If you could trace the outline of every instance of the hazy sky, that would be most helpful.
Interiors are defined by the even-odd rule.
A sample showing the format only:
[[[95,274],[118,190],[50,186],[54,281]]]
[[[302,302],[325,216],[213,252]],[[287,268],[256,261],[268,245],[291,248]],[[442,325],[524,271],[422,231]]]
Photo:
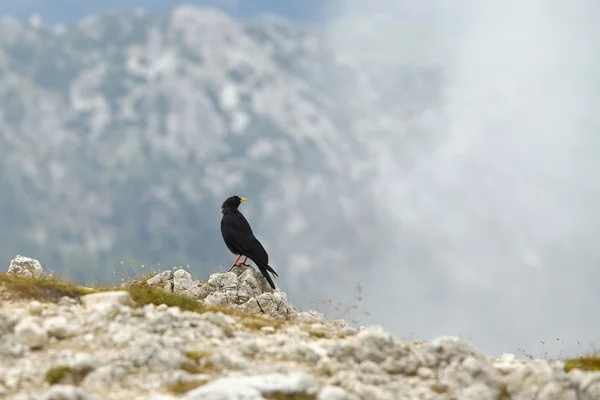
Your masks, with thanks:
[[[171,9],[182,4],[212,5],[227,11],[232,15],[243,17],[254,16],[260,13],[269,12],[276,13],[297,20],[314,20],[322,15],[320,8],[332,0],[253,0],[249,1],[231,0],[129,0],[125,1],[117,0],[109,0],[98,2],[75,0],[57,0],[50,2],[43,0],[0,0],[0,13],[6,13],[22,18],[26,18],[33,13],[41,15],[48,23],[70,23],[77,20],[90,13],[121,10],[133,10],[137,8],[141,8],[149,12],[159,12]]]
[[[339,2],[332,0],[253,0],[249,1],[237,0],[147,0],[107,0],[100,2],[96,2],[76,0],[55,0],[51,2],[40,0],[0,0],[0,14],[9,14],[25,20],[32,14],[38,14],[49,23],[71,23],[90,13],[110,11],[129,11],[140,8],[150,12],[162,12],[183,4],[207,5],[217,7],[227,12],[234,17],[252,17],[264,13],[271,13],[278,14],[297,21],[314,21],[327,19],[339,15]],[[394,4],[395,11],[412,18],[430,15],[429,7],[422,7],[419,1],[412,0],[399,0]],[[352,11],[361,13],[366,10],[387,12],[387,5],[380,5],[370,2],[364,2],[355,7],[355,2],[347,2],[352,6]],[[336,11],[332,13],[323,12],[328,9]]]
[[[589,343],[599,339],[600,325],[594,311],[600,299],[597,283],[600,277],[599,216],[600,193],[598,148],[600,128],[600,50],[596,38],[600,37],[598,3],[592,0],[566,2],[534,0],[513,0],[500,2],[458,1],[445,8],[436,0],[420,1],[420,11],[432,24],[432,42],[423,43],[422,52],[442,48],[441,65],[446,74],[441,106],[424,114],[421,121],[426,132],[436,138],[434,147],[417,154],[414,168],[405,173],[397,156],[402,150],[393,138],[403,132],[402,120],[390,132],[390,141],[382,144],[378,154],[379,174],[369,188],[381,198],[380,208],[389,211],[391,228],[396,228],[395,248],[383,247],[373,269],[364,273],[366,308],[396,333],[424,337],[446,334],[467,336],[488,353],[515,352],[521,347],[540,356],[539,342],[544,340],[550,355],[557,355],[562,346],[570,353],[589,349]],[[362,60],[366,68],[378,68],[383,59],[393,63],[394,57],[376,57],[394,53],[396,36],[348,43],[339,35],[330,35],[330,41],[336,48],[369,55]],[[339,16],[364,10],[366,1],[341,1],[327,12]],[[375,0],[369,6],[392,14],[402,12],[395,0]],[[377,112],[366,97],[362,108]],[[456,28],[461,20],[460,29],[447,34],[448,27]]]

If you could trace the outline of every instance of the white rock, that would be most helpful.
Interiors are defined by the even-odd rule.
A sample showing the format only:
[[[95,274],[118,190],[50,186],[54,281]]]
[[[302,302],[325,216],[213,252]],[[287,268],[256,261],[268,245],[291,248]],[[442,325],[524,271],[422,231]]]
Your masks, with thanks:
[[[327,323],[325,318],[320,312],[313,310],[309,310],[311,311],[306,311],[300,312],[296,314],[294,320],[301,323],[311,324],[314,323]]]
[[[81,388],[69,385],[62,385],[58,384],[52,386],[43,394],[39,398],[39,400],[100,400],[99,396],[91,394],[85,390]]]
[[[435,374],[433,370],[429,368],[425,367],[419,367],[417,370],[417,374],[420,378],[425,380],[427,379],[431,379],[435,377]]]
[[[81,300],[87,309],[98,308],[104,309],[109,308],[117,308],[121,306],[134,306],[134,303],[128,291],[109,291],[107,292],[103,292],[88,294],[81,297]]]
[[[100,390],[115,389],[122,385],[122,379],[128,371],[124,366],[118,365],[105,365],[98,368],[86,375],[81,384],[81,386],[91,390]]]
[[[251,389],[248,393],[253,393],[252,390],[264,395],[271,393],[278,392],[282,394],[290,395],[306,393],[307,394],[317,394],[320,384],[316,378],[308,374],[299,372],[295,373],[283,374],[279,373],[253,376],[224,378],[218,379],[192,391],[184,398],[188,400],[194,399],[209,398],[207,397],[195,397],[201,395],[205,395],[211,393],[223,393],[227,390],[241,389],[245,391]]]
[[[357,396],[349,394],[347,391],[340,387],[334,386],[326,386],[322,388],[317,397],[317,400],[358,400]]]
[[[39,301],[35,300],[34,300],[29,303],[29,310],[30,314],[35,315],[39,315],[41,314],[43,310],[43,306]]]
[[[148,400],[176,400],[179,398],[177,397],[165,394],[151,394],[145,399]]]
[[[557,382],[549,382],[536,394],[536,399],[541,400],[569,400],[571,399],[576,400],[577,396],[575,392],[565,387],[561,384]]]
[[[251,387],[233,387],[229,388],[225,387],[211,387],[207,385],[190,391],[180,399],[183,400],[264,400],[264,398],[260,391]]]
[[[8,270],[8,274],[26,277],[32,277],[37,278],[46,277],[42,267],[40,262],[35,259],[17,255],[10,263]]]
[[[177,292],[183,292],[188,290],[191,285],[193,281],[190,273],[182,269],[178,269],[173,273],[174,291]]]
[[[515,354],[505,353],[501,355],[500,360],[501,362],[505,363],[509,363],[514,361],[515,359]]]
[[[52,317],[45,320],[43,325],[49,335],[55,337],[59,339],[64,339],[72,336],[74,331],[74,326],[70,325],[66,318],[62,316],[55,316],[57,317]]]
[[[584,400],[595,400],[600,399],[600,372],[594,372],[592,373],[588,373],[580,382],[579,388],[580,390],[580,395],[579,399]]]
[[[33,349],[37,349],[43,347],[48,341],[48,335],[45,329],[41,326],[31,317],[25,317],[15,326],[15,334],[17,339],[23,344]]]
[[[159,273],[146,281],[146,285],[153,287],[160,288],[168,292],[173,292],[173,285],[174,287],[173,278],[173,272],[169,270]]]

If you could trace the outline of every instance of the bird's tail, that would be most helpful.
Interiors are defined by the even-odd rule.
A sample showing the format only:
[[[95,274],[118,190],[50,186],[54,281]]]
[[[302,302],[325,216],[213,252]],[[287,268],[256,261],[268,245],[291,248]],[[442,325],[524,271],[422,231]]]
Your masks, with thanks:
[[[274,283],[269,273],[270,271],[274,276],[278,277],[278,275],[273,268],[272,268],[267,264],[266,263],[255,260],[253,260],[259,269],[261,273],[266,279],[271,287],[275,290],[276,288]]]

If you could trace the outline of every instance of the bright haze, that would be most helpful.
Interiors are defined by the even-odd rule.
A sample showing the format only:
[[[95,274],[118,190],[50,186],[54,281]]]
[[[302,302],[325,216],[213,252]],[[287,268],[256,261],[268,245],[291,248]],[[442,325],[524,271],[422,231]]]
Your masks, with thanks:
[[[387,237],[371,264],[358,273],[366,291],[363,307],[373,315],[368,322],[381,323],[398,334],[423,339],[444,334],[467,337],[491,355],[523,349],[537,356],[556,356],[562,348],[571,354],[587,350],[598,337],[600,322],[595,317],[600,299],[598,287],[600,276],[600,156],[600,51],[598,43],[600,6],[593,0],[564,1],[514,0],[500,2],[460,1],[446,7],[442,1],[410,1],[378,0],[368,3],[355,0],[341,2],[325,11],[331,17],[352,18],[378,12],[378,20],[354,35],[332,30],[328,37],[329,44],[370,70],[380,71],[381,80],[392,81],[394,68],[417,64],[441,68],[443,75],[439,104],[406,121],[395,111],[394,98],[402,89],[386,94],[387,109],[380,108],[382,93],[368,93],[354,99],[371,119],[380,121],[370,157],[377,162],[377,172],[369,187],[378,209],[388,218],[373,234]],[[417,25],[422,33],[407,40],[397,20]]]

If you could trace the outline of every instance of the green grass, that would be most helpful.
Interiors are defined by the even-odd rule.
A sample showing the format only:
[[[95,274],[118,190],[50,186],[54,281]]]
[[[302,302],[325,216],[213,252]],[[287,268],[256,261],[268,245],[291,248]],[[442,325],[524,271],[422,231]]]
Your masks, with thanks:
[[[73,298],[78,298],[86,294],[93,293],[94,290],[80,286],[74,283],[60,280],[55,278],[44,278],[22,277],[0,272],[0,285],[6,289],[0,292],[0,296],[6,299],[35,299],[41,301],[57,302],[61,298],[65,296]]]
[[[84,295],[99,292],[115,290],[124,290],[128,291],[137,305],[142,306],[149,304],[165,304],[170,307],[176,306],[184,310],[196,312],[203,312],[207,310],[202,304],[195,299],[179,294],[167,292],[157,288],[152,288],[140,283],[124,287],[116,286],[102,286],[91,288],[83,287],[71,282],[67,282],[54,278],[45,278],[21,277],[0,272],[0,285],[6,289],[1,292],[4,297],[10,299],[33,299],[44,302],[56,302],[64,296],[77,299]]]
[[[89,368],[85,368],[80,370],[75,370],[68,366],[61,365],[50,368],[45,374],[45,378],[48,383],[52,385],[61,383],[68,384],[79,385],[87,375],[93,369]]]
[[[213,374],[217,372],[217,368],[212,361],[208,359],[212,353],[209,351],[194,350],[187,353],[185,355],[187,358],[180,367],[183,370],[192,374]]]
[[[559,352],[557,356],[553,357],[549,355],[545,347],[546,342],[541,340],[540,344],[543,355],[539,358],[548,361],[553,361],[558,360],[564,362],[564,369],[567,373],[574,369],[577,369],[585,371],[600,371],[600,353],[592,343],[592,351],[582,351],[580,356],[574,357],[566,357],[564,347]],[[524,355],[530,360],[535,360],[536,358],[533,354],[522,349],[519,349],[523,355]],[[564,343],[561,338],[556,338],[556,341],[564,345]],[[581,344],[577,342],[579,346]]]
[[[141,285],[132,285],[127,287],[107,288],[103,288],[99,290],[124,290],[129,292],[137,306],[141,306],[149,304],[159,305],[164,304],[170,307],[178,307],[182,310],[202,313],[209,310],[205,307],[198,301],[199,300],[177,293],[170,293],[158,288],[153,288]]]
[[[582,356],[582,357],[571,359],[565,360],[565,372],[568,372],[574,369],[578,369],[586,371],[600,371],[600,357],[596,356]]]
[[[46,381],[51,385],[60,383],[65,377],[65,376],[71,372],[71,368],[67,366],[58,366],[49,369],[45,375]]]
[[[182,394],[186,393],[191,390],[195,389],[208,383],[208,380],[204,380],[197,380],[186,382],[178,382],[168,385],[166,389],[170,392],[174,394]]]
[[[212,353],[210,351],[192,350],[194,351],[187,352],[185,355],[187,358],[195,362],[197,362],[205,358],[209,357]]]
[[[264,395],[267,400],[317,400],[317,394],[295,393],[291,394],[279,391],[275,391]]]

